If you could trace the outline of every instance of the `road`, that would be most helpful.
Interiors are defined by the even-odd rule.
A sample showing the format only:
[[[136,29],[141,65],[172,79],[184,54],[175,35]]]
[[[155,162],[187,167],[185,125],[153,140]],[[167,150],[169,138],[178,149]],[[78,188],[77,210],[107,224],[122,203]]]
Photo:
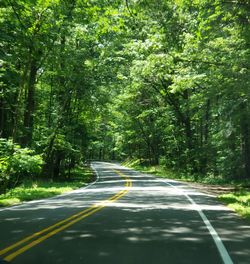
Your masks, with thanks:
[[[44,200],[30,202],[20,205],[0,210],[0,258],[8,262],[18,264],[55,264],[59,263],[76,264],[154,264],[207,263],[211,264],[224,263],[250,263],[250,225],[226,207],[219,203],[214,197],[201,193],[182,183],[176,181],[160,179],[125,168],[117,164],[96,162],[92,164],[98,176],[97,181],[86,188],[82,188],[67,194]]]

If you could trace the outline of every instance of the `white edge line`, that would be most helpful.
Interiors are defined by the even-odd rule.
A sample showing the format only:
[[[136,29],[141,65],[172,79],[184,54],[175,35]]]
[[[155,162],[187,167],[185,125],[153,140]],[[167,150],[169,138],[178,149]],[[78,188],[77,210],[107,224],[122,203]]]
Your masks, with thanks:
[[[197,211],[205,225],[209,232],[212,237],[215,244],[224,263],[225,264],[233,264],[233,262],[224,244],[216,231],[208,219],[205,214],[197,203],[187,194],[184,191],[168,182],[161,179],[157,177],[159,180],[160,181],[172,187],[177,190],[184,196],[185,196],[194,207],[195,210]],[[121,166],[123,167],[130,170],[135,171],[135,170],[132,169],[127,167]],[[149,174],[145,174],[150,176],[153,178],[157,178]],[[173,182],[177,182],[178,184],[178,181],[172,180]],[[143,174],[145,173],[142,173],[137,171],[136,172]]]
[[[93,171],[95,172],[96,176],[96,180],[92,183],[85,187],[83,188],[86,189],[95,184],[99,181],[100,177],[98,172],[95,168],[91,162],[91,165],[90,165]]]
[[[61,194],[51,197],[43,199],[38,200],[26,201],[19,204],[7,207],[4,207],[0,209],[0,212],[10,210],[18,208],[16,207],[21,207],[26,205],[35,203],[44,202],[48,200],[58,199],[56,198],[61,197],[73,194],[74,192],[78,192],[79,190],[83,190],[89,188],[98,182],[100,178],[99,175],[99,174],[95,168],[94,168],[92,164],[90,166],[96,175],[96,180],[93,182],[88,184],[87,186],[78,188],[79,189],[72,190],[72,191]]]
[[[227,250],[224,245],[224,244],[216,231],[208,219],[205,214],[197,203],[187,194],[182,190],[175,186],[170,183],[163,180],[159,180],[162,182],[172,187],[177,190],[184,196],[185,196],[194,207],[194,208],[199,214],[204,223],[213,239],[216,246],[224,263],[227,264],[233,264],[233,262]]]

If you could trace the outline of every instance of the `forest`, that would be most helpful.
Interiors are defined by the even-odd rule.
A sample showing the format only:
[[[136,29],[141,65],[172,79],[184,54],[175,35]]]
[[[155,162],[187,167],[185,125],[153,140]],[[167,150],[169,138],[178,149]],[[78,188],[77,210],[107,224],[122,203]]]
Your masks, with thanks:
[[[0,3],[0,193],[16,185],[26,177],[41,177],[54,180],[69,179],[74,168],[88,160],[134,160],[138,163],[146,165],[161,165],[169,169],[202,177],[212,176],[227,179],[250,179],[250,54],[249,50],[250,38],[250,0],[7,0]]]

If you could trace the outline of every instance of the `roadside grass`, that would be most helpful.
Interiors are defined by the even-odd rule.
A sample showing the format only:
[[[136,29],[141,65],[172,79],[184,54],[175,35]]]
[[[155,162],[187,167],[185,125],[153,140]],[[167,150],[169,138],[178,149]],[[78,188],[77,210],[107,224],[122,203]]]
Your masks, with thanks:
[[[242,190],[242,191],[237,192],[233,193],[223,194],[218,197],[220,201],[221,201],[226,204],[231,208],[237,212],[239,214],[245,218],[249,219],[250,221],[250,192]]]
[[[170,179],[178,180],[188,182],[195,182],[211,184],[215,184],[226,183],[224,179],[220,177],[215,177],[211,175],[212,176],[203,177],[199,175],[194,175],[182,172],[177,170],[177,171],[172,170],[164,166],[160,165],[141,165],[139,161],[140,160],[131,160],[123,162],[122,165],[129,167],[144,173],[147,173],[155,175],[159,177]]]
[[[193,182],[214,185],[225,185],[237,187],[237,189],[249,188],[250,186],[250,181],[248,180],[241,180],[227,179],[220,176],[210,175],[205,175],[207,176],[196,174],[196,175],[185,172],[170,169],[162,165],[141,165],[139,161],[140,160],[129,160],[124,162],[121,164],[144,173],[147,173],[155,175],[164,178],[171,179],[188,182]]]
[[[171,179],[188,182],[193,182],[200,183],[204,184],[208,186],[217,185],[221,186],[234,187],[236,191],[219,195],[217,197],[220,201],[224,203],[237,212],[241,216],[250,220],[250,193],[249,189],[250,185],[250,181],[225,179],[221,177],[216,176],[212,175],[207,176],[201,175],[196,175],[196,176],[181,172],[171,170],[165,167],[160,165],[154,166],[144,166],[139,164],[141,163],[137,160],[124,161],[123,165],[144,173],[148,173],[164,178]]]
[[[19,186],[6,192],[5,194],[0,195],[0,207],[9,206],[19,204],[25,201],[29,201],[39,199],[47,198],[67,192],[71,191],[78,188],[83,187],[89,183],[94,180],[94,175],[91,169],[87,167],[79,167],[73,170],[71,179],[66,181],[54,182],[50,180],[41,179],[33,180],[26,180]]]

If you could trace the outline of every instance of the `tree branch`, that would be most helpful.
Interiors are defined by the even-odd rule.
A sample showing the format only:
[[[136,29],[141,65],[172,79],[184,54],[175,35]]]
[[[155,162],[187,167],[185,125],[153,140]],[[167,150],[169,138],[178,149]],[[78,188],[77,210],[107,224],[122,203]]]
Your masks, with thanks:
[[[130,15],[133,17],[134,17],[134,16],[130,9],[129,5],[128,0],[125,0],[126,6]]]
[[[27,30],[27,29],[24,24],[23,24],[21,19],[14,5],[11,0],[8,0],[9,4],[10,5],[12,9],[20,24],[23,29]]]

